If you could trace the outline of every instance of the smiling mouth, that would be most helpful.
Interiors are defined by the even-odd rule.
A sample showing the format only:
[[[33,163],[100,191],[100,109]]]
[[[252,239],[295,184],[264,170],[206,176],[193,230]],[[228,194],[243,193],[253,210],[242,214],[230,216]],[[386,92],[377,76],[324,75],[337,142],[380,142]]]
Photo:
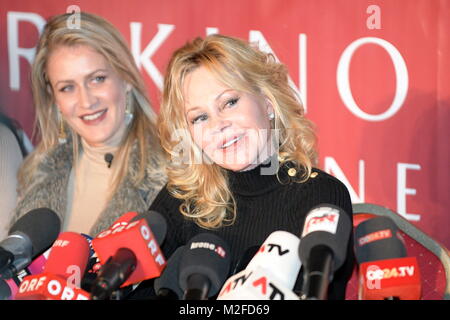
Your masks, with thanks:
[[[242,135],[240,136],[235,138],[231,140],[230,140],[224,144],[219,148],[224,149],[230,146],[241,139],[244,136]]]
[[[106,113],[107,109],[103,109],[105,110],[102,110],[93,114],[81,116],[80,118],[83,120],[87,121],[91,121],[95,120],[99,118],[105,113]]]

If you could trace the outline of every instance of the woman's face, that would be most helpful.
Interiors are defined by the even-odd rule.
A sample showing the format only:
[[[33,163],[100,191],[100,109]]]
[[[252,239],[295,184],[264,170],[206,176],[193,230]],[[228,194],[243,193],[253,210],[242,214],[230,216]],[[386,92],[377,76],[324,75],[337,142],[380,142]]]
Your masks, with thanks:
[[[53,51],[48,59],[47,72],[54,96],[55,102],[64,119],[72,129],[76,132],[91,146],[101,146],[106,145],[124,132],[126,127],[125,120],[126,96],[130,86],[126,84],[112,68],[102,55],[90,47],[85,45],[76,46],[60,46]]]
[[[206,67],[199,67],[187,75],[184,83],[183,92],[186,102],[184,107],[187,123],[193,140],[213,162],[226,169],[237,171],[249,170],[257,166],[271,155],[268,146],[271,135],[271,127],[269,113],[273,113],[273,109],[268,100],[262,97],[238,91],[222,85]]]

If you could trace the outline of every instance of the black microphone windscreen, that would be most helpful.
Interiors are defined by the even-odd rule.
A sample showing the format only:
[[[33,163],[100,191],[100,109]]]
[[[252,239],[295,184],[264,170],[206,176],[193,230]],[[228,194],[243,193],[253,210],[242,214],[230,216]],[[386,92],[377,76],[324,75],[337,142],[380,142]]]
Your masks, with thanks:
[[[167,264],[160,277],[156,278],[154,282],[154,288],[157,295],[160,289],[169,289],[176,294],[178,299],[180,299],[183,297],[183,293],[179,285],[178,279],[179,273],[180,262],[183,251],[184,253],[185,246],[181,246],[173,253],[167,261]]]
[[[153,233],[158,244],[161,245],[163,242],[166,236],[167,230],[167,224],[165,218],[159,213],[155,211],[151,210],[145,212],[140,214],[134,218],[133,217],[132,221],[136,221],[141,219],[145,219],[152,232]]]
[[[311,250],[318,245],[322,245],[329,248],[333,253],[333,272],[340,268],[343,264],[347,255],[347,249],[348,243],[352,229],[351,220],[344,210],[335,205],[329,204],[321,204],[312,208],[306,217],[299,247],[299,252],[300,258],[303,264],[307,263]]]
[[[56,240],[60,232],[60,220],[57,214],[52,210],[48,208],[38,208],[30,211],[16,221],[9,231],[9,235],[15,232],[21,232],[25,234],[30,238],[33,248],[32,256],[35,256],[41,253],[50,247]]]
[[[0,300],[5,300],[9,299],[12,293],[10,288],[9,286],[4,279],[0,279]]]
[[[187,244],[180,261],[179,278],[180,287],[184,292],[187,288],[187,279],[194,274],[198,274],[206,276],[211,281],[211,286],[208,295],[210,297],[218,293],[228,276],[231,262],[229,247],[225,241],[215,234],[209,233],[201,233],[192,238]]]
[[[259,250],[261,246],[259,246],[255,245],[248,248],[240,258],[236,264],[234,269],[231,274],[236,274],[244,270]]]
[[[381,216],[362,221],[355,229],[355,253],[358,263],[389,259],[402,258],[407,256],[406,249],[395,222],[390,218]]]

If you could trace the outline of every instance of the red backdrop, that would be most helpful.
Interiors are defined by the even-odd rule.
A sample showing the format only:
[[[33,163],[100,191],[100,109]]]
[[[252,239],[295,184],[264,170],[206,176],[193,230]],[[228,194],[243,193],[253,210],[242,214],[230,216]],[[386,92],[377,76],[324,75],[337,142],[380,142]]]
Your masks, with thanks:
[[[203,36],[210,32],[218,32],[259,42],[260,46],[275,53],[278,59],[288,66],[292,83],[301,94],[306,104],[308,117],[316,123],[319,137],[320,167],[341,179],[351,191],[353,202],[368,202],[384,205],[398,212],[446,246],[450,247],[449,153],[450,62],[450,0],[400,0],[394,1],[332,0],[192,0],[64,1],[2,0],[0,10],[0,106],[11,116],[17,119],[30,136],[34,117],[29,80],[30,63],[40,30],[49,16],[65,12],[70,5],[77,5],[81,10],[98,14],[112,22],[123,34],[127,40],[144,77],[155,109],[159,110],[160,89],[165,68],[171,52],[195,36]]]

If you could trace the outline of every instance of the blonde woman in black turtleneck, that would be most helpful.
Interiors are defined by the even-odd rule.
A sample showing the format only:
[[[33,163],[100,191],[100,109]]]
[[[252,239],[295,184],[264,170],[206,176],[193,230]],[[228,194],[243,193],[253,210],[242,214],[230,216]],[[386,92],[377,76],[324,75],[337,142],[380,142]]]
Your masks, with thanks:
[[[167,69],[159,121],[159,132],[162,145],[168,156],[168,183],[150,207],[166,216],[169,227],[163,249],[167,257],[197,234],[205,231],[217,234],[225,240],[231,248],[232,270],[247,249],[261,244],[273,231],[284,230],[300,236],[306,214],[317,204],[326,203],[337,205],[352,219],[352,208],[348,190],[339,180],[314,167],[316,163],[315,136],[312,123],[305,118],[303,106],[289,85],[285,66],[275,61],[274,57],[239,39],[218,35],[212,35],[203,39],[198,38],[174,52]],[[347,261],[336,273],[329,289],[328,298],[333,299],[344,299],[347,281],[351,275],[353,264],[352,241],[347,244]],[[299,275],[295,291],[301,287],[302,276]]]

